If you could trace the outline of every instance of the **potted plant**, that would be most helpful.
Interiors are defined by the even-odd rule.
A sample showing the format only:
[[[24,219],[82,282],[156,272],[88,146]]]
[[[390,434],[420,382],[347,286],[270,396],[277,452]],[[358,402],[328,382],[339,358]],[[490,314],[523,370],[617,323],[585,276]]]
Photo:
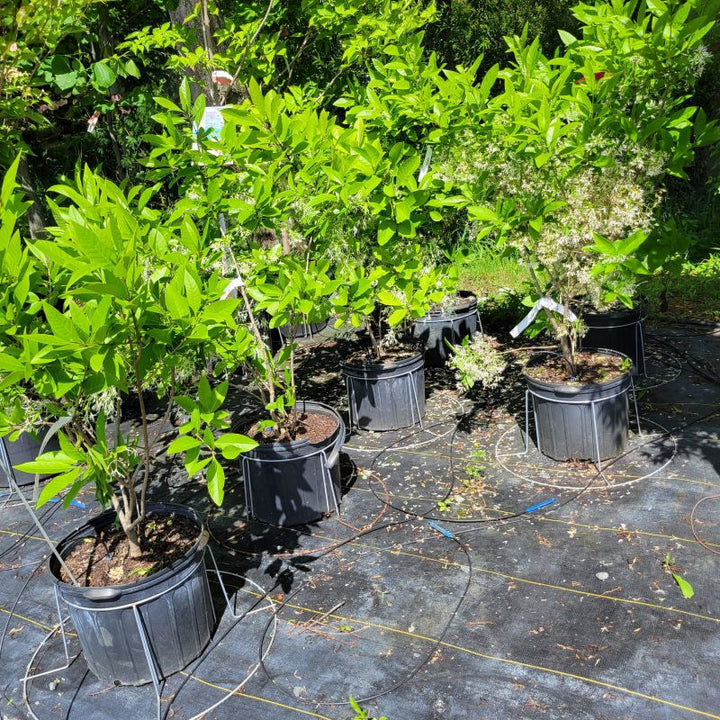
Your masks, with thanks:
[[[653,229],[662,194],[661,179],[670,174],[682,176],[695,147],[711,140],[717,132],[694,107],[686,107],[685,85],[692,58],[709,27],[674,16],[670,6],[647,6],[637,18],[632,4],[578,5],[575,12],[582,25],[581,39],[564,32],[565,53],[551,60],[543,56],[536,41],[528,43],[526,34],[508,40],[515,64],[500,73],[505,85],[467,132],[480,158],[465,188],[471,203],[468,214],[488,232],[494,232],[500,244],[526,264],[533,282],[529,314],[512,332],[549,330],[561,348],[558,357],[532,363],[527,369],[528,393],[534,407],[540,451],[557,459],[604,459],[623,451],[627,437],[629,373],[628,362],[614,353],[579,352],[579,341],[585,330],[581,315],[586,308],[611,300],[632,306],[630,286],[638,274],[647,273],[642,246]],[[671,43],[666,29],[672,24]],[[668,78],[659,86],[656,77]],[[694,132],[691,119],[697,114]]]
[[[363,329],[360,348],[340,366],[346,383],[351,426],[366,430],[379,431],[393,430],[420,424],[425,413],[424,348],[403,325],[408,319],[424,315],[433,298],[438,299],[444,294],[437,287],[441,275],[439,271],[426,272],[421,260],[422,254],[418,245],[411,245],[404,249],[396,245],[393,266],[376,265],[347,272],[350,280],[334,299],[338,322],[348,322]]]
[[[341,283],[332,273],[325,255],[325,239],[332,228],[333,213],[327,210],[337,197],[327,187],[336,184],[325,171],[331,164],[341,134],[330,116],[270,90],[264,94],[255,80],[250,80],[245,102],[223,108],[224,129],[213,137],[193,132],[204,107],[202,98],[192,103],[186,83],[181,84],[180,105],[164,102],[165,111],[156,117],[164,127],[161,134],[153,137],[151,159],[154,178],[175,177],[182,200],[205,218],[214,235],[226,297],[237,297],[249,344],[241,365],[259,406],[252,421],[242,426],[258,443],[242,460],[248,511],[255,518],[277,525],[295,525],[313,521],[337,509],[340,496],[339,451],[346,433],[340,416],[326,405],[297,398],[297,331],[327,319],[331,310],[329,298]],[[187,438],[201,439],[202,430],[189,424],[180,429]],[[278,334],[283,327],[282,343],[269,342],[265,330]]]
[[[34,291],[5,297],[4,317],[18,319],[1,333],[0,371],[4,388],[15,387],[20,406],[41,408],[46,422],[67,418],[58,434],[59,448],[20,466],[24,472],[57,474],[41,491],[38,506],[60,494],[66,507],[84,487],[93,487],[100,505],[111,508],[64,539],[53,551],[50,568],[58,595],[67,605],[90,669],[104,682],[143,684],[183,668],[203,650],[214,626],[214,615],[203,558],[208,536],[201,517],[190,508],[151,502],[151,487],[159,486],[152,466],[172,412],[176,387],[190,386],[199,375],[198,398],[184,407],[202,428],[201,440],[180,438],[171,443],[168,452],[183,451],[190,476],[204,472],[210,497],[220,504],[225,480],[220,457],[233,458],[256,445],[250,438],[231,433],[215,434],[228,428],[223,402],[228,382],[213,386],[202,371],[222,347],[224,358],[241,357],[249,345],[247,331],[234,321],[238,301],[220,298],[224,285],[212,271],[216,253],[187,214],[179,224],[149,206],[155,188],[133,187],[125,190],[87,168],[78,171],[74,182],[54,186],[51,204],[56,224],[47,240],[23,241],[17,234],[4,252],[22,253],[33,267]],[[149,403],[152,391],[166,404],[159,426],[152,427]],[[136,405],[139,417],[127,428],[122,408],[128,401]],[[15,192],[13,182],[6,180],[3,198]]]
[[[414,321],[411,334],[423,345],[426,366],[443,366],[452,352],[449,348],[474,335],[478,327],[478,300],[474,292],[465,290],[457,290],[456,292],[446,295],[440,302],[433,305],[427,314]]]
[[[258,313],[268,315],[271,330],[288,324],[288,319],[329,314],[329,299],[340,283],[328,277],[328,264],[284,253],[277,246],[267,249],[256,248],[249,256],[252,261],[237,266],[236,286],[254,343],[244,365],[258,395],[259,410],[243,430],[257,441],[256,447],[243,455],[242,462],[248,511],[254,517],[279,526],[297,525],[312,522],[338,509],[341,495],[339,454],[345,440],[345,426],[339,414],[326,404],[297,398],[297,344],[292,336],[276,353],[265,343],[258,324]]]
[[[425,408],[423,347],[413,336],[409,326],[428,312],[429,308],[451,292],[453,281],[448,269],[434,263],[427,245],[422,244],[422,230],[430,235],[442,219],[441,210],[455,203],[450,183],[440,180],[412,146],[398,142],[386,151],[377,139],[368,139],[349,155],[343,173],[355,190],[346,209],[354,231],[345,235],[342,254],[346,259],[336,271],[346,279],[333,298],[338,325],[345,323],[363,330],[364,347],[341,365],[348,393],[350,423],[358,428],[376,431],[397,429],[421,423]]]

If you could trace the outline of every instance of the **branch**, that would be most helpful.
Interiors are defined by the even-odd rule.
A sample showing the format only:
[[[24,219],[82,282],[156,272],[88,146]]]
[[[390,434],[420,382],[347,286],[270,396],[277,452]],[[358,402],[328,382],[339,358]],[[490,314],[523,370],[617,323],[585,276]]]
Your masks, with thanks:
[[[255,32],[245,47],[245,50],[237,69],[233,76],[230,87],[235,84],[243,68],[250,48],[254,43],[268,19],[275,0],[269,0],[265,13]]]

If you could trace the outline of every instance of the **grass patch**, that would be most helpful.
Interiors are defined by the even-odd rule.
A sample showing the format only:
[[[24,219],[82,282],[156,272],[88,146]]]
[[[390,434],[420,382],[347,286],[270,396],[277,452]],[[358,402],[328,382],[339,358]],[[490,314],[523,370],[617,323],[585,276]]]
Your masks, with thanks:
[[[481,298],[488,297],[502,293],[524,294],[524,286],[530,279],[528,272],[517,258],[507,257],[489,247],[482,247],[468,253],[458,268],[461,288],[475,292]]]
[[[648,297],[650,318],[658,321],[691,320],[711,322],[720,322],[720,252],[710,252],[701,260],[685,263],[680,274],[662,274],[650,278],[640,285],[639,294]],[[525,267],[518,259],[502,255],[491,248],[482,247],[469,252],[458,267],[461,288],[475,292],[478,296],[483,323],[487,318],[495,330],[503,330],[513,326],[528,310],[522,306],[521,299],[526,293],[530,277]]]

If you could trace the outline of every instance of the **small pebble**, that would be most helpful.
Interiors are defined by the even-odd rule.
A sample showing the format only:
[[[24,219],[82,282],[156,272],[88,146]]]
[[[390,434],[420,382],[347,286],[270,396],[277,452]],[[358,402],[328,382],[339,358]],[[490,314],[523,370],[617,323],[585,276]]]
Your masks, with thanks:
[[[602,581],[606,580],[609,578],[609,574],[603,571],[601,572],[596,573],[596,578]]]

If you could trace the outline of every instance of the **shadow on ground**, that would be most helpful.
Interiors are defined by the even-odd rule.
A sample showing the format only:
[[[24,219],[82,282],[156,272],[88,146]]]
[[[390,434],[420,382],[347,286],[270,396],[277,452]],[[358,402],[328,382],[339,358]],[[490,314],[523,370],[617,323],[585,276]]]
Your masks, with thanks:
[[[240,466],[229,467],[226,500],[221,510],[212,506],[203,487],[186,479],[173,463],[157,462],[154,498],[186,503],[207,514],[215,556],[237,620],[225,605],[217,575],[209,573],[219,615],[217,628],[207,652],[187,669],[167,679],[161,709],[166,718],[236,718],[353,718],[348,696],[360,699],[370,712],[395,720],[542,718],[665,720],[720,717],[720,689],[715,676],[720,653],[720,596],[716,588],[716,552],[720,551],[720,444],[719,336],[679,326],[654,330],[649,343],[648,377],[637,379],[641,432],[633,425],[627,454],[598,472],[592,463],[553,463],[539,454],[531,441],[525,452],[522,382],[514,378],[501,392],[468,400],[458,396],[445,370],[429,371],[425,427],[378,434],[356,432],[347,438],[342,465],[344,490],[340,514],[297,528],[275,528],[247,518]],[[151,718],[155,715],[153,687],[129,688],[102,685],[89,674],[81,653],[68,667],[28,683],[26,705],[21,680],[27,671],[49,671],[63,659],[53,593],[44,561],[47,549],[17,497],[0,510],[0,598],[2,719]],[[345,345],[321,334],[304,367],[303,395],[348,409],[338,368]],[[46,531],[56,541],[97,511],[92,497],[78,498],[87,508],[46,506],[39,513]],[[684,598],[669,569],[693,584],[694,597]],[[70,635],[71,656],[80,650]],[[248,406],[240,393],[238,413]]]

